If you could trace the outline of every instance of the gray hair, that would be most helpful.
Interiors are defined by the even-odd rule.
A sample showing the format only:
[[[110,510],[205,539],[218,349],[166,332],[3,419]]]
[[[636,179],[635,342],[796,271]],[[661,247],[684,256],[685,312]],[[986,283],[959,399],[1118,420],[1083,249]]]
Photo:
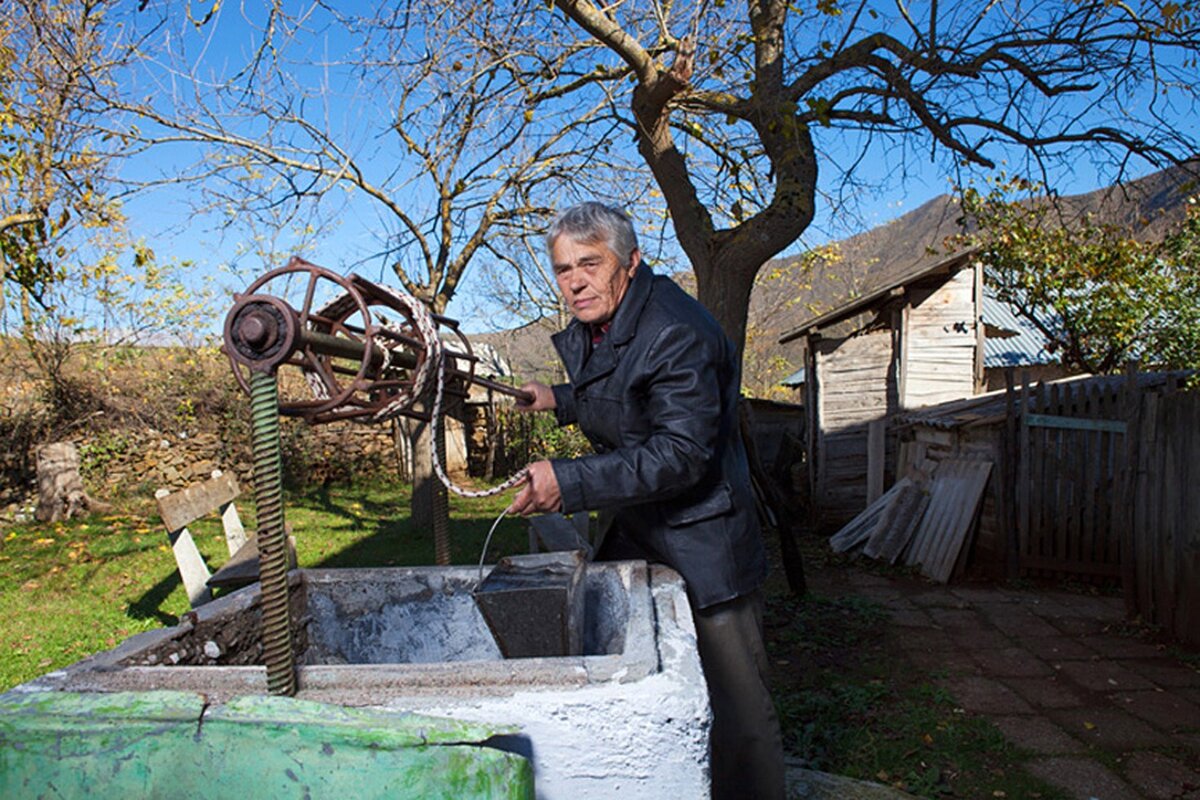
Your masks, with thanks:
[[[637,237],[629,216],[620,210],[598,202],[590,201],[570,207],[558,214],[551,223],[545,237],[548,252],[560,236],[566,235],[575,241],[595,244],[602,242],[623,261],[627,261],[638,247]]]

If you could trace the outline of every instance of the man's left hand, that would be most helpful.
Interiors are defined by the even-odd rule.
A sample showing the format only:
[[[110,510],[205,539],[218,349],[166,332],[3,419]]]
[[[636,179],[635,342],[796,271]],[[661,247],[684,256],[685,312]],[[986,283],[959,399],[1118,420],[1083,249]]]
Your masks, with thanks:
[[[509,513],[527,516],[537,513],[558,512],[562,506],[561,492],[552,466],[549,461],[543,460],[529,464],[529,474],[526,484],[517,495],[508,509]]]

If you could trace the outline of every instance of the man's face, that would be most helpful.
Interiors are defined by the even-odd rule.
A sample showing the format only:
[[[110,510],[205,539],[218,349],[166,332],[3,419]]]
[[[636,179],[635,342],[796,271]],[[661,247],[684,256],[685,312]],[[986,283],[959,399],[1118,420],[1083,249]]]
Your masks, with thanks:
[[[590,243],[577,241],[565,235],[556,239],[551,249],[551,259],[560,293],[575,317],[583,323],[602,324],[611,320],[629,285],[640,261],[640,252],[635,249],[626,263],[622,263],[615,253],[603,242]]]

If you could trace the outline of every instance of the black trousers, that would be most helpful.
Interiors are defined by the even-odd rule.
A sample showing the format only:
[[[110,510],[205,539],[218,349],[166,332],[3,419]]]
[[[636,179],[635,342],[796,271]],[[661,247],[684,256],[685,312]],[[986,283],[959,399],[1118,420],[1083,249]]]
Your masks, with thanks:
[[[785,781],[781,732],[767,681],[769,663],[762,635],[763,602],[761,592],[755,592],[702,609],[692,608],[699,654],[706,680],[713,716],[709,745],[713,800],[784,800]],[[654,559],[627,536],[613,529],[600,545],[596,560]]]
[[[781,732],[767,683],[768,661],[762,635],[762,595],[757,592],[699,610],[693,609],[699,652],[706,678],[714,718],[711,740],[712,797],[718,800],[729,798],[748,798],[780,800],[786,796]]]

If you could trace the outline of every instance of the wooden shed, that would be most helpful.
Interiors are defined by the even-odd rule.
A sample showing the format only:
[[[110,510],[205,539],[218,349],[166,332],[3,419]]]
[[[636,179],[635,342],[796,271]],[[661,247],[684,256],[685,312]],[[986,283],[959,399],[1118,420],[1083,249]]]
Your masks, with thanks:
[[[989,366],[1026,366],[1053,361],[1037,336],[985,292],[983,268],[970,250],[918,271],[800,325],[780,337],[780,345],[802,340],[804,347],[802,403],[807,410],[806,462],[809,466],[808,481],[817,524],[822,530],[836,529],[856,515],[894,479],[895,437],[887,435],[888,419],[901,412],[975,396],[989,387]]]

